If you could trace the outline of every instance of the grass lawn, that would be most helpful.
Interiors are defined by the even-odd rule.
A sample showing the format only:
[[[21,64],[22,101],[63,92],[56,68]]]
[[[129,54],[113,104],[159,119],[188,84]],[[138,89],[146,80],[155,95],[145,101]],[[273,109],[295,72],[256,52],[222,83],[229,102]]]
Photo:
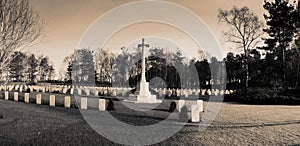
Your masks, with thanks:
[[[206,130],[202,132],[197,131],[198,126],[194,124],[188,124],[178,133],[166,140],[156,145],[280,145],[291,145],[300,144],[300,106],[283,106],[261,105],[250,105],[230,103],[224,103],[218,115],[212,125]],[[57,95],[57,103],[60,107],[48,107],[46,98],[43,105],[34,105],[34,94],[30,93],[32,96],[30,100],[33,103],[15,102],[11,100],[7,101],[0,99],[0,113],[3,117],[0,121],[0,141],[1,145],[119,145],[104,138],[92,129],[83,118],[78,109],[66,109],[61,105],[63,95]],[[128,109],[120,101],[115,101],[115,106],[117,110],[111,113],[120,120],[127,123],[135,125],[149,125],[158,122],[170,114],[167,112],[169,101],[165,102],[155,110],[147,112],[138,112]],[[48,93],[42,96],[49,97]]]

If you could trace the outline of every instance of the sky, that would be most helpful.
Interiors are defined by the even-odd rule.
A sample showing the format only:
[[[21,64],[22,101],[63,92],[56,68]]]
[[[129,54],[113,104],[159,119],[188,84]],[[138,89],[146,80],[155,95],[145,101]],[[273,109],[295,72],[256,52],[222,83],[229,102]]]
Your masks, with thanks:
[[[64,68],[63,61],[64,58],[72,53],[78,46],[83,36],[88,29],[97,19],[113,9],[124,4],[136,1],[137,0],[55,0],[31,0],[32,7],[40,14],[46,24],[45,31],[43,35],[43,40],[38,44],[30,48],[30,53],[34,53],[38,55],[42,54],[47,55],[54,64],[57,73]],[[184,32],[175,27],[163,23],[153,22],[145,22],[141,23],[136,23],[116,31],[108,40],[104,46],[99,45],[99,48],[102,47],[111,51],[120,52],[120,48],[124,46],[129,47],[133,47],[140,37],[148,37],[148,43],[153,47],[169,47],[174,47],[174,44],[182,49],[189,57],[197,57],[197,51],[201,46],[198,45]],[[229,10],[234,6],[240,7],[247,6],[257,14],[262,21],[264,10],[262,7],[264,0],[190,0],[166,0],[167,2],[171,2],[186,8],[196,14],[201,18],[220,44],[222,53],[225,54],[230,51],[234,51],[230,45],[226,45],[222,40],[221,32],[227,28],[222,24],[218,23],[217,15],[219,9]],[[185,20],[184,16],[178,15],[178,21]],[[102,35],[100,34],[95,34],[95,40]],[[172,16],[172,12],[170,12],[169,16]],[[122,19],[131,18],[129,16]],[[107,24],[105,25],[109,26],[112,24]],[[159,41],[160,39],[165,41]]]

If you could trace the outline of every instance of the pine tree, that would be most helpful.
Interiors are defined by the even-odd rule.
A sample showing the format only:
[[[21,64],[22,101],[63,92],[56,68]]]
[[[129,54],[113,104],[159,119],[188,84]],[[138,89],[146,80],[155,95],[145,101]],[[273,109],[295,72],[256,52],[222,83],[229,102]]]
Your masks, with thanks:
[[[264,14],[264,17],[267,23],[268,28],[264,29],[264,30],[268,35],[269,36],[263,40],[265,40],[265,44],[266,46],[260,48],[274,54],[275,58],[275,64],[280,63],[281,65],[281,70],[278,70],[277,74],[281,75],[281,79],[283,84],[284,85],[286,73],[285,72],[285,55],[286,51],[290,46],[295,36],[297,28],[296,26],[296,22],[298,17],[298,13],[297,10],[294,5],[290,4],[289,3],[288,1],[284,0],[275,0],[275,2],[269,2],[265,1],[264,6],[263,4],[264,9],[268,11],[268,14]]]

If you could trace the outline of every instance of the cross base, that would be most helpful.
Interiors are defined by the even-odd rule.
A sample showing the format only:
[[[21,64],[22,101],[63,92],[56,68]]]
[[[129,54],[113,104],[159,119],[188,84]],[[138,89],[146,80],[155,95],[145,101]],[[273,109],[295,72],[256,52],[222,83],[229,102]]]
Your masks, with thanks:
[[[139,85],[138,85],[135,93],[134,94],[130,94],[129,96],[129,100],[127,101],[131,101],[137,103],[162,103],[162,101],[161,100],[157,100],[157,99],[156,95],[151,95],[151,92],[149,90],[149,83],[144,81],[145,82],[141,81]]]

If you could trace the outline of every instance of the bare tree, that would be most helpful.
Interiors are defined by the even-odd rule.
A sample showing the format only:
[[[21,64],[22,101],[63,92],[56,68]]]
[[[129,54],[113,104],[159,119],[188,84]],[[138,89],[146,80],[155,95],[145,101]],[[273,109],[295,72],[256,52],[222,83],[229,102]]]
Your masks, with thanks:
[[[42,20],[37,12],[33,10],[33,9],[30,5],[30,0],[0,0],[0,74],[0,78],[4,79],[3,78],[3,73],[5,73],[8,66],[11,60],[11,54],[18,49],[21,50],[37,42],[44,29],[44,25]]]
[[[255,48],[258,42],[259,42],[259,38],[263,35],[262,27],[263,29],[263,24],[258,18],[255,14],[246,7],[239,8],[235,7],[234,7],[230,10],[219,10],[218,16],[219,22],[223,23],[229,26],[229,31],[225,32],[223,32],[224,38],[225,38],[227,42],[231,42],[232,43],[237,44],[240,49],[243,49],[245,55],[246,77],[246,87],[248,87],[249,74],[248,59],[249,54],[250,50],[251,49]]]

